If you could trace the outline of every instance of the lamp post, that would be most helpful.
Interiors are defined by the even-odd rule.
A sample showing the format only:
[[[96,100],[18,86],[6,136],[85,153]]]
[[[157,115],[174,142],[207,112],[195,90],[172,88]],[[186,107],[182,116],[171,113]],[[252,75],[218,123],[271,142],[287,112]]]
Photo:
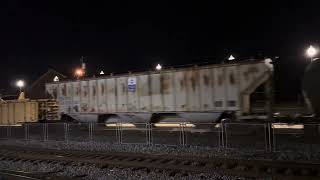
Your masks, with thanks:
[[[18,80],[16,83],[16,85],[19,89],[21,94],[22,91],[22,89],[25,85],[25,82],[23,80]]]
[[[306,51],[307,56],[310,57],[311,61],[313,61],[313,59],[317,53],[318,50],[311,45],[310,45],[308,49]]]

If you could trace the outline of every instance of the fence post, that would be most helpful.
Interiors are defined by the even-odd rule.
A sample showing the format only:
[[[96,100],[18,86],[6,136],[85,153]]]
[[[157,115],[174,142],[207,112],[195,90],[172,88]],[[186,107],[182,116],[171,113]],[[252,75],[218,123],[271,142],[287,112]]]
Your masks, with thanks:
[[[149,134],[148,129],[148,125],[146,122],[144,129],[145,127],[145,134],[146,136],[145,135],[146,144],[149,145]]]
[[[272,123],[270,123],[269,127],[270,137],[271,141],[270,139],[270,147],[271,151],[276,152],[276,143],[275,145],[276,141],[275,133],[274,132]]]
[[[153,141],[152,130],[152,124],[149,123],[148,126],[149,124],[149,145],[153,145]]]
[[[64,123],[64,138],[67,143],[68,143],[68,132],[69,126],[68,128],[68,123]]]
[[[185,146],[185,137],[184,128],[184,124],[182,123],[180,123],[180,145]]]
[[[148,123],[147,122],[145,127],[146,129],[146,141],[147,145],[151,145],[151,124]]]
[[[185,132],[186,128],[186,123],[183,123],[182,131],[183,133],[183,146],[186,146],[187,145],[187,141],[186,130]]]
[[[29,125],[27,124],[26,123],[24,129],[25,133],[24,131],[25,141],[28,141],[29,137]]]
[[[117,138],[118,136],[118,143],[121,144],[122,144],[122,127],[121,129],[122,125],[121,123],[117,123],[117,124],[116,128],[117,126],[116,132],[119,132],[116,134],[118,134]]]
[[[221,122],[221,144],[222,148],[226,148],[227,135],[226,132],[226,127],[225,123],[226,119],[222,119]]]
[[[225,122],[223,126],[224,128],[225,140],[224,144],[225,142],[224,147],[226,150],[228,147],[228,138],[227,129],[227,125]]]
[[[93,123],[89,123],[89,139],[91,143],[93,140]]]
[[[117,143],[120,144],[119,131],[119,127],[117,122],[116,125],[116,135]]]
[[[93,141],[93,137],[94,127],[94,123],[91,123],[91,141]]]
[[[11,136],[11,126],[7,126],[7,138],[5,139],[9,139]]]
[[[47,125],[45,122],[43,125],[42,123],[43,135],[44,136],[43,139],[45,142],[47,139]]]
[[[264,126],[264,132],[265,130],[264,134],[265,132],[264,138],[265,136],[265,152],[269,152],[269,145],[270,141],[269,136],[269,127],[268,129],[269,124],[267,123],[265,123]]]

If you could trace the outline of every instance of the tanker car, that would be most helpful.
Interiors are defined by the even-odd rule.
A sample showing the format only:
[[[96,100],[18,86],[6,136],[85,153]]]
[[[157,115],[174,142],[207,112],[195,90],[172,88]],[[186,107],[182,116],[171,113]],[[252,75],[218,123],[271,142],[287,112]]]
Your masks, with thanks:
[[[71,119],[82,122],[152,122],[162,119],[166,119],[169,121],[188,121],[207,122],[218,121],[224,114],[235,115],[239,118],[259,117],[263,118],[267,116],[254,116],[253,108],[250,102],[250,98],[257,88],[269,82],[272,78],[273,68],[271,59],[265,59],[261,60],[250,60],[214,65],[195,66],[175,69],[174,68],[155,71],[141,72],[107,76],[95,78],[87,78],[75,80],[46,83],[46,92],[49,98],[55,99],[58,103],[59,111],[59,117],[63,119]],[[263,112],[258,114],[266,115],[268,108],[262,108]]]

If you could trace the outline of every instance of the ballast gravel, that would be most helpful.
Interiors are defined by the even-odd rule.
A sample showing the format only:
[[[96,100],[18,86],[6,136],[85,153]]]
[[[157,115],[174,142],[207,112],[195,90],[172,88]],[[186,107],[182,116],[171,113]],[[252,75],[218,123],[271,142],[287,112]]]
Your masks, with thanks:
[[[21,140],[1,140],[0,145],[24,147],[40,148],[60,150],[75,150],[97,152],[116,152],[141,153],[157,155],[167,155],[197,157],[218,157],[223,158],[250,159],[291,160],[298,160],[319,159],[320,155],[319,153],[307,153],[303,151],[296,151],[281,153],[271,153],[259,152],[248,149],[227,149],[208,147],[191,147],[171,146],[163,145],[151,146],[140,144],[125,144],[125,145],[102,143],[92,141],[88,142],[39,141],[33,140],[27,141]],[[65,166],[62,164],[55,164],[20,162],[0,161],[0,168],[3,169],[20,170],[30,172],[47,172],[59,176],[63,176],[84,179],[97,179],[101,180],[106,179],[187,179],[206,179],[237,180],[246,179],[241,177],[227,176],[216,174],[195,174],[186,172],[184,173],[175,173],[167,171],[158,170],[152,171],[141,169],[127,168],[111,167],[103,168],[87,165],[76,164]]]
[[[8,161],[1,161],[0,165],[0,169],[7,169],[27,172],[41,174],[46,174],[52,177],[66,177],[74,179],[99,180],[125,180],[129,179],[136,180],[136,179],[143,180],[168,180],[172,179],[191,180],[205,179],[216,180],[247,180],[248,178],[233,176],[229,176],[217,174],[204,174],[206,173],[196,174],[187,172],[177,173],[168,171],[158,170],[151,171],[146,169],[123,168],[115,167],[111,167],[105,168],[97,167],[93,165],[89,165],[79,164],[75,163],[71,165],[65,166],[62,164],[57,163],[53,164],[32,162],[28,162],[14,161],[16,162]]]
[[[60,150],[78,150],[82,151],[105,152],[117,152],[140,153],[158,155],[166,155],[168,154],[176,156],[205,157],[203,158],[210,157],[231,158],[251,160],[252,159],[270,160],[307,161],[320,161],[320,151],[318,151],[319,147],[315,147],[307,149],[303,147],[297,148],[291,151],[281,152],[266,153],[263,151],[257,151],[253,149],[248,149],[244,148],[238,149],[231,149],[208,147],[186,146],[178,146],[156,145],[151,146],[142,144],[112,144],[90,141],[92,142],[78,142],[48,141],[40,141],[32,140],[28,141],[18,140],[1,140],[0,145],[40,148]]]

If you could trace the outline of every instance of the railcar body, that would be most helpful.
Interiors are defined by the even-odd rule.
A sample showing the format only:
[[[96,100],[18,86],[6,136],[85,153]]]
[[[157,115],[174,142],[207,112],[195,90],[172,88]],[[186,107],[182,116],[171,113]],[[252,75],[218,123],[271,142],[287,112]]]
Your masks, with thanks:
[[[219,113],[230,111],[235,112],[239,116],[250,113],[250,95],[255,91],[257,87],[265,83],[272,77],[273,67],[271,63],[271,59],[264,60],[244,61],[238,63],[200,66],[195,66],[186,68],[172,69],[151,72],[131,73],[119,75],[113,75],[102,77],[58,82],[54,82],[46,84],[46,92],[49,98],[56,99],[59,105],[59,115],[67,115],[79,121],[112,121],[116,119],[120,121],[148,121],[157,114],[166,116],[175,114],[176,118],[203,121],[213,120]]]

